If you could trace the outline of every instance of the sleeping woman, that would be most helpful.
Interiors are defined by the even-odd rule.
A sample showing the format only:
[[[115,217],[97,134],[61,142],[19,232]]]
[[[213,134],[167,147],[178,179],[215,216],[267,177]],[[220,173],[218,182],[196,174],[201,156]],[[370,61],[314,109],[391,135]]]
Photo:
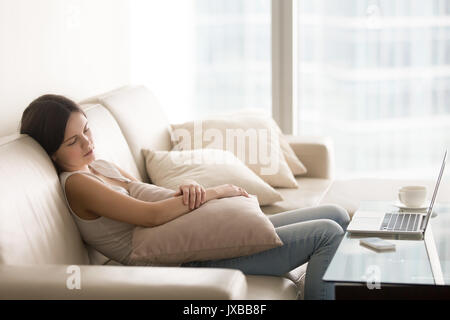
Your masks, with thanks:
[[[125,265],[130,265],[131,241],[133,230],[136,226],[152,227],[164,224],[192,211],[210,200],[228,197],[249,196],[246,190],[238,186],[227,184],[206,188],[194,181],[190,181],[182,184],[172,198],[153,202],[141,201],[130,196],[129,189],[133,183],[143,183],[112,162],[96,158],[94,138],[91,132],[86,114],[75,102],[61,95],[46,94],[36,99],[24,110],[21,121],[20,133],[29,135],[39,143],[50,157],[59,175],[69,209],[79,229],[84,241],[110,258]],[[284,245],[250,255],[218,260],[184,262],[181,267],[204,267],[233,268],[241,270],[244,274],[282,276],[308,261],[305,282],[305,299],[334,299],[334,287],[332,283],[323,282],[322,278],[341,240],[349,222],[349,216],[346,210],[336,205],[322,205],[313,207],[291,210],[268,216]]]

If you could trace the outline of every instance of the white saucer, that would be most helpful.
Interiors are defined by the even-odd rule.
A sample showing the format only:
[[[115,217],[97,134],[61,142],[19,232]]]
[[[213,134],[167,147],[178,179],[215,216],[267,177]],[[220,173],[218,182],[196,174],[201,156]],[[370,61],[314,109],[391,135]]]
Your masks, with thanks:
[[[409,207],[405,205],[399,201],[398,201],[393,204],[393,205],[401,209],[412,210],[424,210],[429,208],[429,205],[417,207]],[[430,201],[427,201],[428,204],[430,204]]]

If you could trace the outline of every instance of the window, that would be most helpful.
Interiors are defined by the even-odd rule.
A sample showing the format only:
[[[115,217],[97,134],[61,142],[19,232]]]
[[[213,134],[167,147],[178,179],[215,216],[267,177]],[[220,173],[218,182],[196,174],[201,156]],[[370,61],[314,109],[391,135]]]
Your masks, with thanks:
[[[414,179],[436,177],[445,147],[450,147],[450,23],[450,0],[164,0],[131,0],[131,82],[147,85],[157,96],[172,123],[202,118],[212,114],[247,108],[257,108],[275,116],[286,133],[290,133],[290,125],[294,122],[292,133],[302,135],[329,135],[334,141],[336,178],[369,177],[410,178]],[[292,17],[293,24],[283,23]],[[272,113],[272,91],[275,101]],[[272,49],[277,50],[275,55],[271,55]],[[294,57],[289,56],[293,48]]]
[[[347,178],[365,176],[395,178],[436,178],[445,149],[450,143],[450,1],[387,0],[383,1],[355,0],[299,0],[297,4],[298,61],[297,86],[298,102],[297,109],[299,134],[324,134],[332,137],[335,145],[336,178]]]
[[[172,123],[204,117],[209,114],[219,113],[246,108],[257,108],[271,114],[271,0],[152,0],[133,0],[131,8],[132,20],[132,82],[147,85],[160,101]]]

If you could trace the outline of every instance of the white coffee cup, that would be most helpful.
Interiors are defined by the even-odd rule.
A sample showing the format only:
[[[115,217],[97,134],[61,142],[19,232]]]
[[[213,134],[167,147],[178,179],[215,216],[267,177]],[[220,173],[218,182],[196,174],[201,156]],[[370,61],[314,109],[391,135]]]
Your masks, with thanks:
[[[423,206],[424,203],[426,199],[427,192],[427,188],[424,186],[405,186],[401,188],[400,188],[398,192],[398,197],[401,202],[406,206],[412,208],[417,208]]]

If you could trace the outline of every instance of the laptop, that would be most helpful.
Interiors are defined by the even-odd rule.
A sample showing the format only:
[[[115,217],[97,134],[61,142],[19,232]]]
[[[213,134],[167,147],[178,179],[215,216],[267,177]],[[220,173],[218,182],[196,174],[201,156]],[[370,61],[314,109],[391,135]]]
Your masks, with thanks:
[[[431,216],[433,207],[439,187],[441,178],[443,174],[445,166],[447,154],[447,150],[446,149],[444,156],[430,205],[426,213],[414,211],[409,212],[405,211],[386,212],[368,211],[357,211],[353,217],[347,228],[348,233],[379,234],[390,234],[413,235],[420,235],[424,236],[427,226]]]

